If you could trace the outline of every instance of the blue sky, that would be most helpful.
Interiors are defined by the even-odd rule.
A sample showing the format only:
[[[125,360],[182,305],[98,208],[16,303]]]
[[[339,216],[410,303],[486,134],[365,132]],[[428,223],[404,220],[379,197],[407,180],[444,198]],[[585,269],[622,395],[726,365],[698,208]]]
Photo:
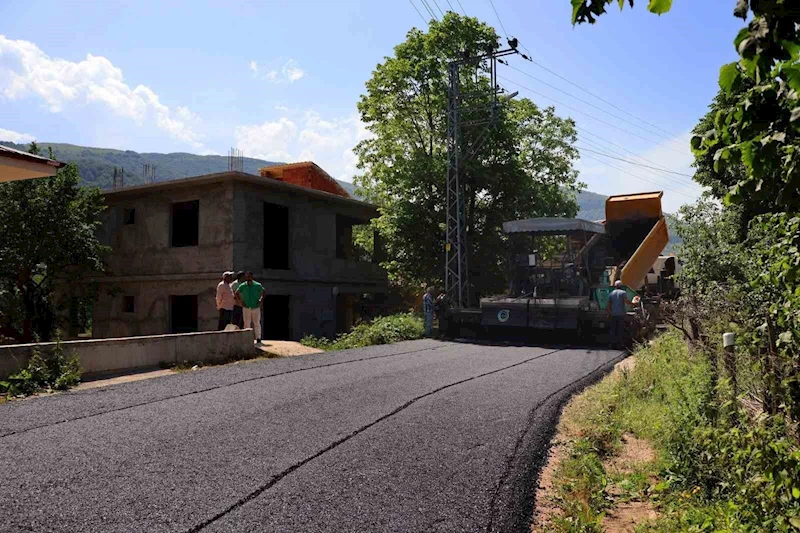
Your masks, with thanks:
[[[0,0],[0,140],[38,140],[153,152],[225,153],[230,146],[242,149],[247,156],[289,161],[313,159],[336,177],[350,180],[356,169],[350,148],[367,134],[357,115],[356,103],[372,71],[413,26],[426,27],[412,3],[427,17],[422,0],[371,0],[240,2],[226,4],[199,2],[122,2]],[[508,68],[501,73],[503,85],[543,105],[554,105],[561,116],[573,116],[581,129],[579,146],[585,149],[578,167],[589,190],[606,194],[665,189],[665,209],[673,211],[700,192],[684,174],[691,174],[687,135],[717,91],[718,68],[736,58],[731,42],[742,23],[732,16],[734,0],[675,0],[672,12],[659,18],[646,12],[644,0],[634,10],[612,11],[594,26],[570,26],[570,0],[494,0],[506,32],[519,38],[539,65],[515,58],[511,64],[541,82]],[[459,0],[467,15],[479,17],[503,32],[488,0]],[[655,171],[608,158],[607,154],[675,172]],[[538,66],[543,66],[613,104],[614,108]],[[449,9],[447,0],[425,0],[436,12]],[[562,93],[558,88],[595,105],[599,110]],[[514,81],[540,93],[536,95],[514,85]],[[448,1],[460,11],[458,0]],[[547,96],[573,108],[555,104]]]

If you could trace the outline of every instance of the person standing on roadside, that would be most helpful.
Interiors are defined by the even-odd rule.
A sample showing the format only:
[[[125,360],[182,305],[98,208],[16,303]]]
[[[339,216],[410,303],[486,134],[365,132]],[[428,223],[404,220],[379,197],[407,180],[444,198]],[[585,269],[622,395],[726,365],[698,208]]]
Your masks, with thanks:
[[[234,305],[231,323],[239,327],[239,329],[244,329],[243,309],[237,300]],[[231,285],[232,293],[236,294],[239,285],[245,281],[245,271],[240,271],[235,274],[235,278]]]
[[[230,284],[233,278],[233,272],[227,271],[222,274],[222,281],[217,285],[216,296],[216,305],[219,312],[218,330],[223,330],[232,321],[232,317],[235,301],[235,297]]]
[[[261,307],[265,293],[265,290],[261,284],[253,280],[253,272],[247,271],[245,275],[245,282],[238,286],[236,294],[238,300],[243,309],[244,326],[249,328],[252,324],[254,331],[256,343],[261,343]]]
[[[610,331],[610,343],[612,347],[620,346],[623,344],[625,319],[627,312],[626,306],[634,304],[627,298],[627,293],[622,287],[622,281],[618,280],[615,283],[615,289],[610,293],[607,306],[607,311],[611,318]]]
[[[423,297],[422,304],[425,323],[425,335],[428,337],[432,336],[432,332],[434,313],[434,299],[435,287],[430,286]]]

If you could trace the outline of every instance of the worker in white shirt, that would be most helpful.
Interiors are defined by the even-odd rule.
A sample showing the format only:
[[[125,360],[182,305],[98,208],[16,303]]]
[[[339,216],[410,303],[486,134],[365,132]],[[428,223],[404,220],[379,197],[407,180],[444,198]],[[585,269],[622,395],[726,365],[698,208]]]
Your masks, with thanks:
[[[236,301],[234,305],[233,314],[231,323],[239,327],[239,329],[244,329],[243,307]],[[239,285],[245,281],[245,271],[240,271],[235,274],[233,282],[231,284],[231,288],[235,296]]]
[[[232,318],[235,301],[235,297],[231,285],[234,273],[230,271],[223,272],[222,281],[217,285],[216,298],[216,305],[219,312],[218,330],[223,330],[226,326],[232,322]]]

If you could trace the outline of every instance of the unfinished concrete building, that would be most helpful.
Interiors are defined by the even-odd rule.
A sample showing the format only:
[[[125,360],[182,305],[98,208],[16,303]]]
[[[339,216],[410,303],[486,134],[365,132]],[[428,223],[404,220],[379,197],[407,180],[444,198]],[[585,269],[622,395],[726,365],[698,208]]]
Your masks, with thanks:
[[[353,322],[354,304],[366,295],[383,295],[387,289],[387,275],[380,266],[380,244],[371,258],[357,257],[354,252],[352,228],[378,216],[375,206],[353,199],[312,162],[270,168],[264,176],[227,172],[111,190],[105,193],[107,208],[100,240],[113,249],[107,258],[107,275],[98,279],[101,291],[92,311],[92,336],[99,338],[215,330],[218,316],[215,304],[215,289],[223,271],[251,270],[266,289],[262,325],[265,339],[298,339],[307,334],[330,336],[348,329]],[[341,189],[329,192],[295,184],[288,179],[276,179],[284,171],[296,176],[321,174]]]

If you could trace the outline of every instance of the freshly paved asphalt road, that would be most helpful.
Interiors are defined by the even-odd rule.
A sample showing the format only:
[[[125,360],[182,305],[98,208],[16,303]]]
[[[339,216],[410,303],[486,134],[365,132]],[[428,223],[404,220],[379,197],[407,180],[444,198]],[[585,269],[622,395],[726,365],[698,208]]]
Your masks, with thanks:
[[[187,532],[526,531],[535,481],[561,405],[576,390],[598,378],[623,356],[619,351],[549,347],[493,346],[425,340],[289,359],[264,360],[0,405],[0,531],[119,532]]]

